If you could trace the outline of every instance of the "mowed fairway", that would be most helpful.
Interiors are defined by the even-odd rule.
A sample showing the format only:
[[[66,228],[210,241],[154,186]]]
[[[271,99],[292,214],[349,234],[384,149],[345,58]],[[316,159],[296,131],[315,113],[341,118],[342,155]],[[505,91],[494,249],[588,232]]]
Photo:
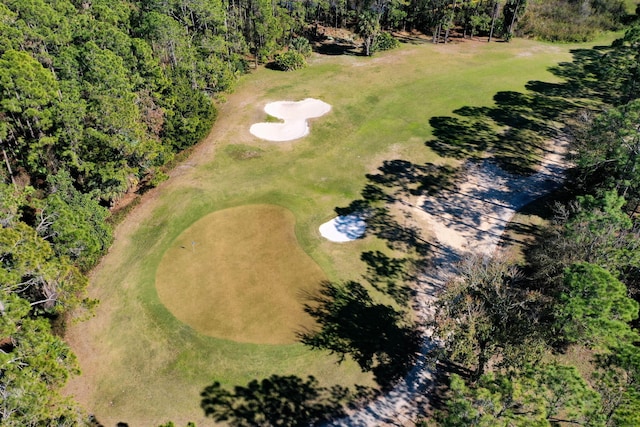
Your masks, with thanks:
[[[304,312],[305,296],[312,292],[325,277],[319,266],[299,247],[294,233],[295,217],[288,210],[272,205],[248,205],[222,210],[205,216],[183,232],[165,252],[156,274],[156,286],[160,300],[173,315],[202,334],[240,342],[270,344],[288,344],[296,341],[296,332],[313,327],[313,319]]]
[[[366,269],[359,256],[365,250],[386,250],[383,242],[371,237],[340,245],[321,239],[317,227],[335,215],[334,208],[346,206],[360,195],[368,173],[374,173],[384,160],[403,159],[416,163],[454,161],[440,158],[424,143],[431,138],[430,117],[451,115],[462,106],[493,106],[493,96],[500,91],[523,91],[530,80],[557,81],[547,68],[571,58],[569,45],[549,45],[526,40],[514,40],[510,43],[465,42],[445,45],[405,44],[400,49],[370,57],[314,55],[308,68],[288,73],[261,68],[242,78],[235,92],[220,107],[219,118],[209,137],[198,146],[191,157],[172,172],[171,179],[144,196],[144,200],[117,230],[114,246],[91,277],[90,294],[101,301],[94,318],[70,327],[67,337],[78,357],[83,373],[67,389],[107,426],[120,422],[149,426],[170,420],[183,425],[190,420],[201,426],[210,425],[199,406],[201,389],[217,380],[229,388],[273,375],[316,376],[323,385],[373,384],[350,360],[337,367],[335,357],[319,351],[311,351],[299,343],[270,344],[252,339],[226,339],[198,332],[191,321],[181,321],[173,301],[204,305],[211,312],[229,313],[227,304],[237,304],[237,308],[253,306],[260,297],[234,286],[235,296],[218,295],[196,302],[173,280],[195,280],[203,274],[168,266],[165,259],[187,231],[208,216],[247,205],[275,205],[287,210],[295,220],[295,238],[302,249],[323,270],[313,274],[331,280],[360,280]],[[311,96],[332,105],[331,113],[311,121],[311,134],[300,140],[284,143],[260,141],[249,133],[250,124],[267,120],[263,107],[269,101],[300,100]],[[180,251],[193,251],[193,262],[204,243],[195,235],[182,241]],[[218,274],[238,276],[232,265],[214,266]],[[242,230],[224,230],[224,245],[230,244]],[[301,256],[286,255],[291,270],[299,268]],[[252,263],[269,264],[267,255],[255,253]],[[218,327],[229,331],[228,337],[241,333],[229,323]],[[217,317],[222,324],[238,317],[236,313]],[[239,320],[250,326],[251,319]],[[272,326],[276,335],[283,331]],[[260,316],[272,317],[265,310]]]

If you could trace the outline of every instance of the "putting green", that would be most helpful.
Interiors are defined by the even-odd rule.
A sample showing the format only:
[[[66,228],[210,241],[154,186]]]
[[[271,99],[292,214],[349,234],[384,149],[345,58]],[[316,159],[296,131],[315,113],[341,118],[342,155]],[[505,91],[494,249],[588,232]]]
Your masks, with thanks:
[[[201,218],[182,233],[165,252],[156,274],[156,287],[160,299],[176,318],[203,334],[236,341],[266,344],[283,344],[296,342],[296,332],[313,325],[313,321],[303,310],[306,292],[312,291],[326,277],[321,269],[299,246],[294,232],[295,218],[289,210],[273,205],[248,205],[218,211]]]

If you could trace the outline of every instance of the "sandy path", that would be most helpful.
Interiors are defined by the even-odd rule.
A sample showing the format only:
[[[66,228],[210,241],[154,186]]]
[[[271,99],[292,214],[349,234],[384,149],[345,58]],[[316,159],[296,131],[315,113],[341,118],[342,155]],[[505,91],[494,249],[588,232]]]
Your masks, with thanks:
[[[538,173],[528,177],[511,175],[487,160],[468,164],[464,182],[455,190],[442,192],[435,197],[423,197],[415,208],[430,223],[435,245],[440,250],[435,254],[434,266],[426,272],[417,285],[418,291],[414,306],[420,323],[424,324],[432,311],[434,292],[452,273],[451,267],[464,253],[472,251],[488,254],[494,251],[506,226],[517,210],[559,186],[563,180],[564,158],[568,145],[567,140],[557,140],[553,146],[549,146]],[[432,385],[432,373],[426,364],[424,356],[434,345],[429,336],[429,331],[424,330],[425,339],[420,352],[422,356],[407,377],[390,392],[371,402],[348,417],[326,424],[332,426],[392,426],[415,425],[413,421],[419,416],[419,410],[428,403],[427,389]]]

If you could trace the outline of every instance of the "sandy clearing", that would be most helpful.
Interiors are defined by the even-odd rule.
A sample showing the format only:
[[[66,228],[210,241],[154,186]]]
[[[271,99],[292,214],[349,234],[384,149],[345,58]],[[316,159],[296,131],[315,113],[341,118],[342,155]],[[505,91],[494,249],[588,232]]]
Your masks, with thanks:
[[[264,111],[271,116],[283,120],[283,123],[259,123],[253,124],[250,128],[250,133],[259,138],[264,140],[278,142],[289,141],[301,138],[309,134],[309,130],[308,119],[320,117],[328,113],[331,109],[330,105],[322,101],[311,98],[307,98],[301,101],[279,101],[266,104]]]
[[[567,139],[559,139],[551,142],[537,174],[526,177],[513,175],[501,169],[490,160],[467,164],[466,176],[456,190],[442,192],[435,197],[425,195],[413,209],[429,219],[431,231],[434,235],[434,247],[440,248],[434,257],[433,266],[417,280],[414,307],[418,323],[424,325],[433,313],[435,291],[453,276],[455,263],[467,252],[476,252],[487,255],[491,254],[497,246],[506,226],[517,210],[558,187],[564,179],[565,162],[564,158],[569,146]],[[385,426],[413,426],[421,411],[429,402],[429,390],[433,384],[433,374],[425,356],[437,344],[430,338],[431,332],[426,328],[418,361],[409,374],[390,391],[353,412],[347,417],[327,423],[326,426],[354,427]]]

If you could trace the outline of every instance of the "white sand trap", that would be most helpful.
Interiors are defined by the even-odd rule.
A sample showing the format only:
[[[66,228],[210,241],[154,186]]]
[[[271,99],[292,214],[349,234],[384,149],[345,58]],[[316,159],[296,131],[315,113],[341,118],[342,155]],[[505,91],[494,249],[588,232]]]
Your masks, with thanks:
[[[355,240],[362,237],[364,235],[366,228],[366,223],[359,215],[351,214],[352,215],[339,216],[323,224],[319,228],[320,234],[325,238],[333,242],[346,242]]]
[[[265,140],[278,142],[294,140],[308,135],[309,131],[308,119],[319,117],[327,113],[331,110],[331,106],[323,101],[311,98],[308,98],[301,101],[280,101],[269,103],[264,107],[265,112],[272,116],[283,120],[283,123],[259,123],[253,124],[250,128],[250,133],[257,137]]]

